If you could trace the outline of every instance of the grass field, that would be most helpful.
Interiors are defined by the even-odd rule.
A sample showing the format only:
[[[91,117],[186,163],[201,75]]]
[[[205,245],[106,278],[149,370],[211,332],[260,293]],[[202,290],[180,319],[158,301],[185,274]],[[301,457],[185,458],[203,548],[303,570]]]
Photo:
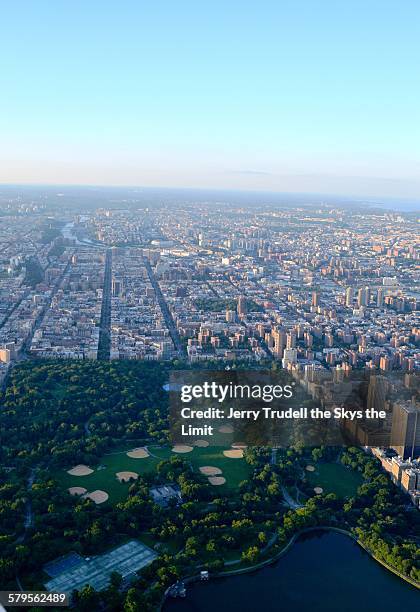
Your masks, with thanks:
[[[156,470],[157,464],[161,461],[175,455],[169,447],[158,447],[148,446],[151,456],[144,459],[137,459],[131,458],[126,455],[128,448],[105,455],[101,459],[100,464],[93,473],[87,476],[70,476],[64,469],[54,473],[54,477],[60,482],[65,489],[77,486],[86,488],[89,492],[98,489],[108,492],[110,503],[116,503],[126,498],[131,483],[120,483],[116,477],[116,473],[122,471],[133,471],[139,474],[152,473]],[[201,448],[195,447],[192,452],[179,455],[193,466],[194,470],[198,470],[200,466],[211,465],[221,469],[226,480],[224,485],[213,488],[215,493],[235,491],[242,480],[246,479],[251,468],[243,459],[231,459],[224,456],[223,451],[227,447],[218,447]]]
[[[356,493],[357,489],[363,481],[362,476],[356,471],[348,469],[339,463],[314,463],[315,472],[305,472],[306,480],[314,487],[321,487],[327,495],[329,493],[334,493],[341,498],[352,496]]]

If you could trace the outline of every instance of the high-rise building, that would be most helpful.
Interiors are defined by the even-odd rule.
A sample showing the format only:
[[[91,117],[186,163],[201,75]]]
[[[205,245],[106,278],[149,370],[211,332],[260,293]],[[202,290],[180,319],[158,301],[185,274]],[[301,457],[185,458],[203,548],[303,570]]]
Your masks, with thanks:
[[[3,348],[9,351],[10,357],[11,360],[16,358],[16,344],[13,342],[7,342],[3,344]]]
[[[390,357],[386,355],[382,355],[380,359],[380,363],[379,366],[382,371],[387,371],[391,370],[391,361]]]
[[[9,349],[4,348],[0,348],[0,362],[6,363],[6,364],[10,363],[11,359],[11,354]]]
[[[367,397],[367,409],[374,409],[378,411],[383,411],[386,407],[386,399],[389,389],[389,384],[387,380],[384,376],[378,375],[371,375],[369,379],[369,383]]]
[[[410,467],[410,462],[407,462],[399,457],[393,457],[391,465],[391,479],[397,486],[401,486],[402,477],[405,470]]]
[[[237,311],[239,316],[241,316],[246,315],[247,311],[247,305],[245,296],[239,296],[237,304]]]
[[[332,348],[334,345],[334,338],[333,334],[328,332],[329,333],[325,333],[324,338],[324,343],[325,347],[330,348]]]
[[[232,323],[236,322],[236,312],[233,310],[226,309],[226,322],[228,323]]]
[[[111,289],[112,295],[114,297],[120,296],[122,288],[122,283],[121,279],[115,278],[116,277],[112,278],[112,285]]]
[[[313,346],[313,337],[311,333],[307,332],[305,332],[304,336],[305,346],[310,348],[311,347]]]
[[[417,481],[420,476],[420,470],[408,468],[403,471],[401,477],[401,488],[408,492],[411,490],[416,490],[417,486]]]
[[[284,356],[282,360],[282,364],[283,368],[287,368],[288,364],[292,364],[297,363],[297,350],[294,348],[286,348],[284,351]]]
[[[287,333],[286,342],[286,349],[291,349],[296,347],[296,333],[292,331],[292,332]]]
[[[274,342],[273,353],[277,358],[282,359],[283,355],[286,344],[286,333],[282,330],[273,330],[272,335]]]
[[[172,354],[173,345],[171,341],[169,340],[164,340],[160,342],[160,349],[158,353],[160,358],[165,360],[170,358]]]
[[[369,287],[364,287],[366,288],[360,288],[358,292],[358,304],[359,308],[362,306],[367,306],[369,305],[370,297],[370,291]]]
[[[353,287],[348,287],[346,290],[346,302],[345,302],[347,307],[352,307],[353,303],[354,296],[354,292]]]
[[[319,295],[318,291],[314,291],[313,293],[312,291],[312,306],[317,307],[319,304]]]
[[[391,442],[390,446],[404,459],[414,459],[420,456],[420,407],[413,402],[403,402],[394,404],[393,408],[391,438]]]

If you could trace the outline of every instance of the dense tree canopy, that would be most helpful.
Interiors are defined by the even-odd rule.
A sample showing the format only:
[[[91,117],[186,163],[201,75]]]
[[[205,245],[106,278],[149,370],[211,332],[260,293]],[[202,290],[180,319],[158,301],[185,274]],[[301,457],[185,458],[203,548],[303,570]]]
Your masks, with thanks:
[[[220,572],[227,559],[251,566],[281,550],[294,534],[307,527],[334,526],[351,531],[376,557],[406,576],[419,581],[418,537],[419,533],[418,513],[411,510],[406,498],[382,470],[378,461],[358,448],[343,449],[328,447],[306,449],[299,445],[285,449],[277,449],[274,462],[270,448],[256,447],[245,449],[245,459],[249,466],[249,475],[239,486],[234,495],[213,489],[203,475],[192,470],[187,457],[173,456],[158,463],[154,473],[146,473],[130,485],[127,498],[114,506],[108,504],[98,507],[88,499],[70,497],[51,476],[55,469],[79,463],[97,464],[103,453],[124,441],[139,443],[167,443],[167,394],[161,388],[167,382],[169,369],[186,365],[137,362],[35,362],[25,363],[14,369],[0,406],[0,465],[0,581],[3,587],[16,588],[15,575],[25,575],[25,588],[41,589],[45,578],[40,569],[47,561],[72,550],[84,555],[97,554],[130,538],[149,539],[159,553],[159,558],[143,570],[126,591],[122,590],[120,576],[114,575],[106,592],[98,593],[88,586],[75,595],[76,610],[99,609],[106,611],[153,611],[158,607],[165,589],[180,577],[196,572],[199,566]],[[355,494],[341,499],[333,494],[315,495],[312,487],[304,485],[305,466],[310,462],[336,462],[360,473],[362,483]],[[177,506],[172,502],[165,509],[154,503],[150,495],[151,485],[169,481],[176,483],[182,492],[182,503]],[[285,503],[285,489],[300,497],[301,506],[293,510]],[[34,519],[28,527],[28,511]]]

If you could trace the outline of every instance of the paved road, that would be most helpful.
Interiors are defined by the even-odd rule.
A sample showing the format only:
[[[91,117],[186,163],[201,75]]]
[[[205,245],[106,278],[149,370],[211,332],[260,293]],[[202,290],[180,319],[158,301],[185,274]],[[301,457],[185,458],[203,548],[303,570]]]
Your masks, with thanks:
[[[144,257],[144,263],[151,283],[155,291],[157,299],[159,304],[171,337],[175,347],[180,357],[186,357],[186,352],[182,344],[177,330],[172,316],[170,312],[152,268],[148,259]]]
[[[51,304],[52,299],[60,286],[71,264],[71,259],[72,255],[70,255],[68,262],[63,272],[54,283],[51,294],[42,308],[36,320],[33,328],[22,345],[22,349],[20,353],[11,363],[6,375],[0,388],[3,391],[6,387],[13,367],[14,367],[19,363],[30,358],[28,354],[35,332],[41,325],[45,315]],[[20,300],[18,305],[20,304],[21,300]]]
[[[112,252],[109,248],[106,252],[105,270],[104,279],[103,294],[100,324],[99,340],[98,347],[98,359],[108,361],[110,357],[111,335],[110,337],[111,314],[111,300],[112,278]]]
[[[62,273],[53,284],[51,294],[44,304],[37,318],[34,326],[31,332],[23,345],[23,353],[29,350],[35,332],[40,326],[47,312],[51,305],[52,300],[54,296],[59,288],[69,269],[71,265],[71,259],[75,251],[73,251],[70,255],[67,263],[65,268]]]

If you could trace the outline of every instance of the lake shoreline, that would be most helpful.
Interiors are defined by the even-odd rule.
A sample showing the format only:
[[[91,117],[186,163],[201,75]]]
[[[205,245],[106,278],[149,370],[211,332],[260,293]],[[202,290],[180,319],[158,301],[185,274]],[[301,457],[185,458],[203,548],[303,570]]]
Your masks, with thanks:
[[[375,556],[373,552],[361,543],[360,540],[349,531],[341,528],[330,526],[317,526],[315,527],[306,528],[295,533],[290,539],[283,549],[274,556],[255,565],[250,567],[241,568],[237,570],[230,570],[226,572],[220,572],[211,577],[226,577],[244,574],[252,571],[256,571],[261,568],[265,567],[274,563],[286,554],[300,536],[315,531],[333,531],[348,536],[370,555],[370,557],[379,563],[385,568],[403,580],[409,583],[416,588],[420,590],[420,584],[408,576],[402,574],[382,560]]]
[[[347,530],[338,527],[330,526],[316,526],[303,529],[293,534],[285,546],[277,554],[272,557],[252,566],[210,574],[210,580],[240,576],[255,572],[271,566],[276,563],[289,552],[300,537],[306,534],[322,531],[327,532],[334,532],[346,536],[356,543],[368,554],[370,558],[377,562],[383,567],[402,580],[414,587],[420,590],[420,584],[411,578],[400,573],[380,559],[379,559],[366,547],[359,541],[357,537]],[[199,575],[185,577],[183,580],[185,584],[189,584],[200,581]],[[169,598],[169,588],[165,593],[158,611],[162,611],[165,603]]]

